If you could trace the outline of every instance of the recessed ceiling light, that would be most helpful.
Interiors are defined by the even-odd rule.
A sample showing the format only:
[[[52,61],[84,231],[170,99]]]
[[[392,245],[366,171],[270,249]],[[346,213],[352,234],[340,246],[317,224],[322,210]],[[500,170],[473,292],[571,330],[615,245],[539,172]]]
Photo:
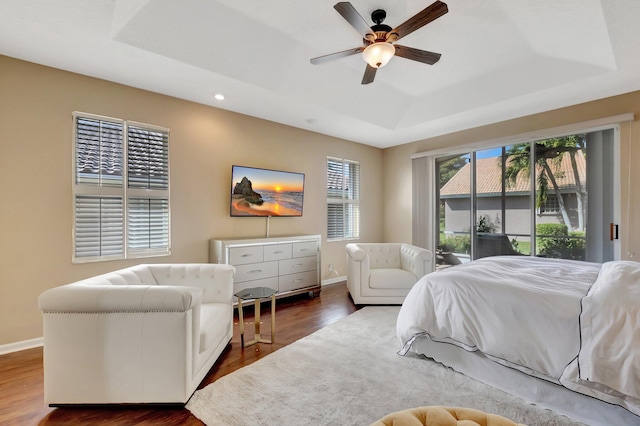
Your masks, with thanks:
[[[220,93],[218,93],[214,95],[214,98],[217,100],[221,101],[225,99],[224,95]]]

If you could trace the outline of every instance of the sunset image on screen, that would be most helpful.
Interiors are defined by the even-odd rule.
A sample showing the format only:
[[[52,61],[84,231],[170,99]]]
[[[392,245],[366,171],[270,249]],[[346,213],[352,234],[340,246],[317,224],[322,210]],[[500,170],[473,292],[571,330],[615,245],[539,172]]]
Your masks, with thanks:
[[[303,204],[304,174],[300,173],[273,170],[239,166],[232,166],[232,181],[231,216],[301,216]]]

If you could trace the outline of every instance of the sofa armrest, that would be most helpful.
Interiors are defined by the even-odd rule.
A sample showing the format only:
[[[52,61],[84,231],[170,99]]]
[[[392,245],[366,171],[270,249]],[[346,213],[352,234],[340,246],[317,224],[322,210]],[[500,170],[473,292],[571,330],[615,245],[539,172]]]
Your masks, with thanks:
[[[361,261],[367,257],[368,253],[364,250],[360,248],[357,244],[353,243],[350,243],[345,246],[347,254],[351,260],[360,262]]]
[[[433,256],[430,250],[404,243],[401,246],[401,257],[402,269],[406,270],[414,274],[418,279],[432,271]]]
[[[62,286],[47,290],[38,297],[39,310],[48,313],[58,312],[62,313],[135,312],[168,311],[183,312],[200,305],[203,292],[202,288],[181,286],[133,285],[101,285],[76,283]]]
[[[345,246],[346,251],[347,271],[347,287],[354,300],[359,300],[363,287],[367,287],[369,283],[370,269],[370,260],[369,253],[365,250],[361,248],[355,243],[350,243]]]

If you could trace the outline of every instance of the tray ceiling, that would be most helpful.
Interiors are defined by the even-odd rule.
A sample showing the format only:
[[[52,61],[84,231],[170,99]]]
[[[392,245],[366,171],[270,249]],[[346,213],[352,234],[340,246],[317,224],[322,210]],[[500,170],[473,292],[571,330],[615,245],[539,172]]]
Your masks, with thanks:
[[[640,89],[640,26],[633,17],[640,16],[640,2],[633,0],[498,0],[481,2],[476,0],[448,0],[449,13],[402,39],[402,44],[443,54],[439,62],[431,66],[396,57],[377,72],[374,84],[360,85],[365,66],[360,54],[313,66],[308,59],[362,45],[362,38],[333,8],[335,1],[193,0],[47,0],[5,0],[0,3],[0,54],[39,63],[378,147],[387,147]],[[397,26],[432,2],[355,0],[350,2],[368,22],[372,11],[381,7],[387,11],[386,25]],[[216,101],[212,95],[219,92],[227,96],[223,102]]]

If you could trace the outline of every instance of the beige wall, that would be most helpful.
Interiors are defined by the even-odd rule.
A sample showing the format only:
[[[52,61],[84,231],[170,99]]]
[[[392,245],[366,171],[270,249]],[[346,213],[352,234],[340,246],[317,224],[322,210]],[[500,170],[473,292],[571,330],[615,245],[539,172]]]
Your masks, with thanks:
[[[366,241],[379,241],[382,237],[382,150],[230,112],[79,75],[0,56],[0,258],[0,345],[42,336],[42,321],[37,306],[37,296],[46,289],[97,274],[144,262],[206,262],[208,258],[208,240],[213,237],[264,237],[266,230],[266,218],[230,218],[229,213],[230,173],[232,164],[305,172],[304,214],[302,218],[271,218],[269,235],[322,234],[322,276],[327,275],[329,262],[333,264],[342,276],[345,272],[344,243],[326,243],[326,219],[325,156],[348,158],[361,162],[362,208],[361,238]],[[169,127],[170,133],[172,256],[151,259],[72,264],[72,114],[75,110]]]
[[[631,112],[635,114],[635,119],[631,124],[622,122],[620,134],[620,166],[621,213],[622,217],[620,231],[622,246],[622,258],[636,260],[640,257],[640,223],[636,220],[640,212],[640,135],[640,91],[631,93],[490,125],[424,140],[384,150],[383,172],[384,171],[383,237],[384,241],[412,241],[411,166],[410,157],[414,154],[439,149],[443,149],[485,141],[603,118]]]

